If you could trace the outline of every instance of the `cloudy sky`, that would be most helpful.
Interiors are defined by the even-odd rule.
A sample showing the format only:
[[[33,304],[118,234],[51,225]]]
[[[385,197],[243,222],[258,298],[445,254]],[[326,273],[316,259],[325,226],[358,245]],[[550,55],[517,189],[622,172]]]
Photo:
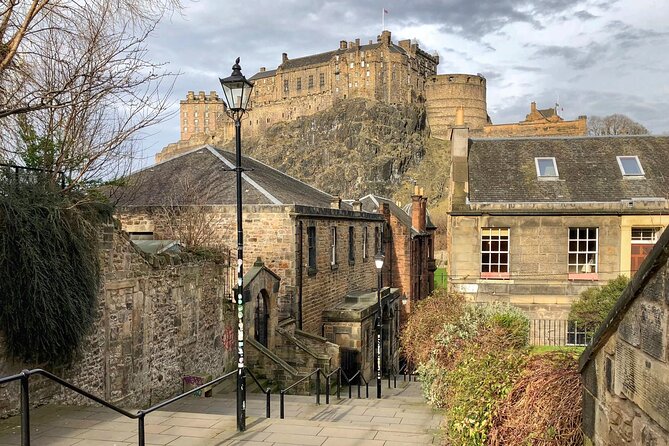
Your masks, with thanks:
[[[386,8],[385,28],[391,31],[394,40],[415,38],[423,49],[440,53],[439,73],[481,73],[488,79],[488,112],[495,124],[523,120],[533,99],[543,109],[559,103],[562,117],[573,120],[579,115],[626,114],[656,134],[669,133],[669,0],[352,0],[330,1],[308,0],[257,0],[246,2],[211,0],[185,1],[183,12],[164,19],[149,42],[150,57],[167,63],[170,70],[180,72],[172,93],[175,111],[188,90],[220,91],[219,77],[229,76],[234,58],[240,56],[244,74],[251,77],[261,65],[273,70],[280,62],[283,51],[293,58],[336,49],[340,40],[375,40],[382,28],[382,9]],[[153,130],[157,133],[146,140],[145,154],[149,159],[166,144],[179,139],[178,116],[174,116]]]

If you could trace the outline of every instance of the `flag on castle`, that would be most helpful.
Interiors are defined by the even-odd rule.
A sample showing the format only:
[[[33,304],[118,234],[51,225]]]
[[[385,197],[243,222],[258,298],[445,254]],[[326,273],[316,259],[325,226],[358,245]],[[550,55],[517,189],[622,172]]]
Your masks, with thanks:
[[[387,9],[383,8],[382,11],[382,31],[385,30],[385,15],[390,13],[389,12]]]

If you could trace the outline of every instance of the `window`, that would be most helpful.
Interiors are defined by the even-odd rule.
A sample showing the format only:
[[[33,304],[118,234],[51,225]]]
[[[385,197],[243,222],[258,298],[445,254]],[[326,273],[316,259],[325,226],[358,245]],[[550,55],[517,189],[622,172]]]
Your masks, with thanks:
[[[337,228],[332,226],[331,231],[331,252],[330,263],[332,267],[336,266],[337,264]]]
[[[554,179],[559,177],[556,162],[554,157],[536,157],[535,160],[536,169],[538,178],[552,178]]]
[[[323,87],[325,84],[325,75],[324,73],[320,73],[319,76],[319,86]]]
[[[370,72],[368,69],[366,72],[366,77],[370,77]]]
[[[569,228],[568,255],[569,280],[597,280],[598,262],[597,263],[598,243],[598,228]]]
[[[313,88],[314,86],[314,79],[313,75],[309,75],[308,80],[308,88]]]
[[[374,253],[375,255],[379,253],[380,253],[380,236],[379,227],[375,227],[374,242]]]
[[[366,225],[363,229],[362,252],[363,250],[363,260],[369,259],[368,258],[368,251],[367,247],[368,241],[368,228]]]
[[[336,81],[339,81],[340,79],[340,74],[338,73],[335,75]]]
[[[361,62],[361,67],[365,68],[363,67],[365,67],[365,62],[363,59]]]
[[[296,85],[296,90],[299,91],[300,91],[302,86],[301,82],[301,78],[297,78]]]
[[[631,247],[630,270],[630,275],[636,274],[641,264],[653,247],[657,240],[662,230],[660,227],[633,227],[631,230]]]
[[[348,256],[349,264],[351,264],[355,263],[355,229],[353,226],[349,226],[348,237],[349,245]]]
[[[509,277],[509,228],[482,228],[481,245],[481,278],[499,278],[504,279]]]
[[[644,172],[640,164],[639,160],[637,156],[617,156],[617,160],[622,174],[624,176],[643,176]]]
[[[288,80],[284,80],[284,92],[288,93],[287,92],[289,91],[289,82]]]
[[[315,272],[316,268],[316,226],[307,226],[308,251],[308,263],[309,273]]]
[[[584,327],[578,325],[577,321],[567,321],[567,335],[566,344],[570,346],[587,346],[590,340],[590,337]]]
[[[355,64],[354,62],[350,62],[349,66],[350,68],[354,68]]]

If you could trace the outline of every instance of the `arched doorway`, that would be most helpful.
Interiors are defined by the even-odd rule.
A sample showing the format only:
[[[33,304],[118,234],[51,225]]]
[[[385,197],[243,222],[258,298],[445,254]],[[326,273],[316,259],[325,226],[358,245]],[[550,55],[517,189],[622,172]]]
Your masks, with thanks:
[[[255,313],[255,317],[254,324],[255,328],[254,339],[265,347],[268,347],[268,328],[269,316],[268,303],[269,297],[265,289],[262,289],[258,294],[256,298]]]

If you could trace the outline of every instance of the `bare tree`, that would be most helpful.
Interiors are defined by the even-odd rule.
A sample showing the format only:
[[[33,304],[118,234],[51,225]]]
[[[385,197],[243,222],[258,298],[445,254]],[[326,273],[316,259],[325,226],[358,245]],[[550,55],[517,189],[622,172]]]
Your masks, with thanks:
[[[163,15],[179,8],[179,0],[8,0],[0,11],[0,159],[26,159],[25,155],[42,168],[66,172],[71,179],[69,187],[90,179],[112,178],[125,172],[131,164],[137,141],[146,136],[148,127],[161,121],[168,106],[166,100],[175,77],[162,65],[148,60],[145,42]]]
[[[188,248],[214,248],[225,250],[230,226],[222,214],[212,210],[210,206],[206,206],[212,193],[211,188],[203,191],[193,185],[190,180],[183,178],[178,180],[167,199],[168,203],[160,208],[157,218],[165,228],[165,238],[178,240]]]
[[[649,132],[643,125],[622,114],[614,114],[605,117],[593,116],[588,119],[588,134],[592,136],[619,135],[635,135],[648,134]]]

